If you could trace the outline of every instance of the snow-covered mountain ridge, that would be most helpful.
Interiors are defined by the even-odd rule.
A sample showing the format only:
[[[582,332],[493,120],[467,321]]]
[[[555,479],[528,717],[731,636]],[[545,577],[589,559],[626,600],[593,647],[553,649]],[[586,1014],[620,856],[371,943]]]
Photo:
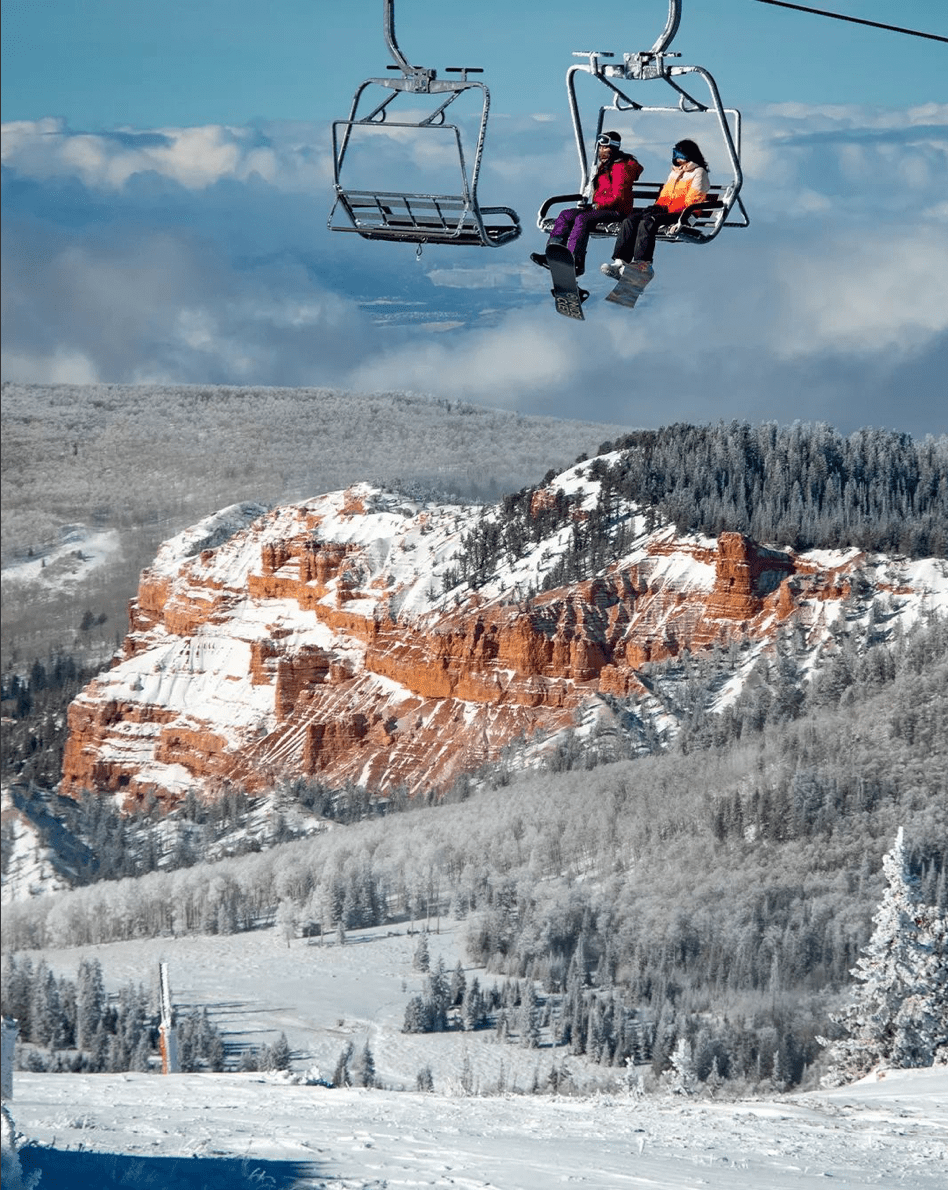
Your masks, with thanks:
[[[252,504],[233,505],[165,543],[141,581],[121,659],[72,703],[62,789],[113,791],[130,807],[150,795],[173,805],[189,790],[210,795],[228,781],[259,791],[286,777],[307,776],[335,786],[350,781],[386,792],[444,790],[458,777],[517,749],[517,764],[535,764],[563,732],[613,732],[635,741],[674,731],[682,710],[661,663],[716,648],[720,674],[713,693],[717,709],[737,697],[756,659],[793,638],[796,668],[804,681],[837,651],[840,628],[876,635],[908,626],[926,611],[948,608],[948,568],[942,559],[906,560],[852,549],[796,551],[758,544],[740,533],[682,536],[669,527],[654,528],[641,507],[617,500],[598,547],[590,529],[601,508],[601,479],[580,462],[533,492],[526,522],[536,530],[512,543],[502,506],[424,504],[366,484],[271,510]],[[582,577],[549,587],[568,557]]]

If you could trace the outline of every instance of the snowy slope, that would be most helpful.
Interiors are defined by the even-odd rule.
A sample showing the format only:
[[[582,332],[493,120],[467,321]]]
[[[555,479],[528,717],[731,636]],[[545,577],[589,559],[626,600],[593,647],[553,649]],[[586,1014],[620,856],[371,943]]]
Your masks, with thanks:
[[[21,1153],[24,1170],[47,1169],[40,1187],[97,1185],[310,1187],[314,1190],[409,1190],[451,1186],[468,1190],[544,1190],[571,1185],[590,1190],[698,1190],[811,1190],[831,1186],[839,1190],[943,1190],[948,1149],[948,1070],[915,1071],[833,1092],[794,1097],[786,1101],[725,1104],[611,1097],[576,1099],[527,1096],[467,1097],[294,1086],[256,1075],[107,1076],[18,1075],[14,1108],[18,1129],[39,1146]]]
[[[0,903],[5,904],[44,893],[53,893],[71,887],[71,882],[62,872],[60,858],[44,839],[36,823],[15,806],[9,791],[5,787],[2,792],[2,806],[0,810],[5,836],[6,859],[0,895]]]
[[[133,1183],[165,1187],[256,1186],[368,1190],[453,1186],[471,1190],[548,1190],[561,1184],[601,1190],[637,1187],[647,1190],[805,1190],[809,1188],[943,1190],[948,1148],[948,1070],[892,1071],[834,1091],[740,1101],[638,1094],[627,1075],[568,1058],[577,1088],[589,1092],[612,1081],[611,1092],[572,1097],[524,1094],[565,1052],[498,1043],[492,1031],[407,1036],[400,1031],[406,1004],[424,978],[411,967],[418,936],[400,929],[351,932],[347,944],[296,939],[288,945],[276,929],[231,936],[170,938],[43,953],[54,971],[73,975],[83,954],[100,959],[108,986],[153,978],[159,959],[168,962],[176,1005],[207,1005],[229,1042],[267,1043],[284,1030],[294,1050],[294,1070],[329,1073],[344,1043],[370,1041],[383,1089],[334,1090],[295,1084],[282,1075],[15,1075],[14,1116],[22,1136],[44,1148],[25,1155],[24,1164],[57,1171],[42,1187]],[[431,957],[453,967],[463,950],[463,923],[442,923],[441,932],[428,935]],[[433,1069],[434,1095],[414,1092],[415,1074],[425,1064]],[[494,977],[467,968],[487,986]]]
[[[41,590],[47,593],[52,590],[70,591],[87,583],[97,570],[117,560],[121,552],[120,533],[116,530],[95,530],[80,523],[61,526],[58,543],[45,547],[38,547],[27,556],[4,567],[0,576],[5,598],[25,598],[30,590]]]

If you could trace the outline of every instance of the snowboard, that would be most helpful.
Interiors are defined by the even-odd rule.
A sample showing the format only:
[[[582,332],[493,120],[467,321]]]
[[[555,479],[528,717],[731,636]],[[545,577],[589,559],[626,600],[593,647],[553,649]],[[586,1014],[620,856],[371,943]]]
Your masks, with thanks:
[[[548,244],[545,253],[553,283],[552,294],[557,312],[565,316],[584,321],[582,305],[589,292],[581,289],[577,283],[573,255],[564,245]]]
[[[634,307],[641,294],[653,278],[654,273],[645,273],[629,266],[625,266],[622,277],[617,283],[612,291],[606,295],[606,300],[630,308]]]

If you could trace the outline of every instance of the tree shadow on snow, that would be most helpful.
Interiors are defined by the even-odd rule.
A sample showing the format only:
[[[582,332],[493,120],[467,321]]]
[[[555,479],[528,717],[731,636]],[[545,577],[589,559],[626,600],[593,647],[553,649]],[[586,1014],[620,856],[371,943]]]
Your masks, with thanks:
[[[36,1190],[75,1190],[79,1187],[93,1187],[97,1190],[247,1190],[292,1190],[312,1185],[316,1173],[315,1166],[308,1163],[233,1157],[180,1157],[137,1155],[68,1150],[25,1145],[18,1151],[25,1183],[29,1185],[29,1176],[34,1170],[42,1173]]]

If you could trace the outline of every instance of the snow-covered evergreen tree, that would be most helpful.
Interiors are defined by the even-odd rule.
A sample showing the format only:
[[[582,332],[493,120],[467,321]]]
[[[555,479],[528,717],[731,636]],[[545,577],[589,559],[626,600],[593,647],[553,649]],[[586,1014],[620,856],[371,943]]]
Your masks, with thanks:
[[[896,1067],[919,1067],[932,1065],[936,1054],[948,1045],[948,960],[945,916],[937,908],[923,906],[917,902],[917,880],[909,870],[901,827],[891,851],[882,858],[888,885],[873,920],[874,931],[852,973],[858,981],[849,1005],[833,1017],[847,1035],[836,1041],[820,1040],[828,1046],[829,1069],[823,1080],[824,1085],[837,1085],[861,1077],[881,1062]]]
[[[413,956],[413,970],[420,972],[428,972],[430,967],[430,958],[426,932],[422,933],[420,937]]]
[[[540,1044],[539,1012],[536,991],[532,981],[528,981],[519,1011],[519,1023],[520,1045],[529,1048],[538,1048]]]
[[[274,1070],[286,1070],[290,1068],[291,1052],[285,1033],[281,1033],[279,1038],[268,1048],[267,1056],[268,1060],[268,1068]]]
[[[376,1086],[376,1071],[374,1057],[367,1040],[362,1049],[357,1055],[352,1067],[352,1080],[354,1085],[369,1088]]]
[[[290,947],[292,941],[296,936],[299,924],[297,907],[290,899],[282,899],[278,906],[275,919],[277,928],[287,943],[287,947]]]
[[[899,1012],[899,1056],[903,1053],[916,1059],[911,1065],[948,1064],[948,914],[941,912],[934,906],[924,906],[919,909],[915,924],[918,930],[918,952],[920,978],[915,981],[916,990],[908,995]]]
[[[352,1042],[346,1042],[337,1060],[332,1079],[332,1086],[337,1088],[351,1086],[352,1081],[350,1069],[350,1064],[354,1050]]]
[[[432,1013],[430,1003],[422,996],[418,995],[411,998],[407,1003],[402,1031],[406,1033],[422,1033],[432,1031]]]
[[[484,998],[480,988],[479,981],[475,975],[466,989],[461,1012],[464,1029],[470,1031],[478,1028],[484,1023],[485,1011]]]
[[[698,1086],[698,1080],[694,1065],[692,1048],[690,1042],[682,1036],[678,1041],[674,1050],[670,1057],[670,1061],[673,1069],[670,1075],[670,1084],[672,1091],[676,1094],[693,1094]]]
[[[449,991],[449,996],[450,1006],[458,1006],[462,1005],[464,999],[466,988],[466,979],[462,962],[459,960],[451,976]]]

